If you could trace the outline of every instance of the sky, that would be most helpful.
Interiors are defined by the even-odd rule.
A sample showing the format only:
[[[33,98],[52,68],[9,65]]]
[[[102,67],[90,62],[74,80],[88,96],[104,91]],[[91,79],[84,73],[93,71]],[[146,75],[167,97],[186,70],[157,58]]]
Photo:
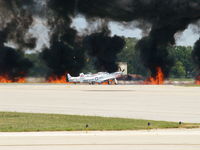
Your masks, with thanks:
[[[38,18],[35,19],[35,23],[33,26],[30,30],[30,34],[31,32],[35,38],[36,36],[38,41],[37,46],[35,49],[37,51],[41,51],[42,47],[48,47],[49,45],[49,31],[47,27],[46,26],[46,22],[45,20],[41,20]],[[199,32],[196,32],[199,30],[197,26],[193,25],[190,25],[185,31],[181,33],[177,33],[175,36],[176,40],[176,45],[183,46],[193,46],[195,42],[199,39],[200,35]],[[111,31],[111,36],[116,35],[121,36],[134,38],[141,39],[143,36],[143,31],[138,28],[132,28],[134,27],[128,28],[126,25],[126,27],[119,23],[114,22],[110,22],[109,25],[109,27]],[[91,31],[92,33],[92,28],[98,27],[98,23],[96,22],[92,23],[92,25],[88,26],[88,24],[85,18],[81,16],[77,16],[73,21],[72,25],[71,26],[77,30],[78,30],[79,34],[88,34],[88,30],[90,34]]]
[[[194,44],[199,38],[200,37],[198,32],[194,32],[198,30],[196,25],[189,25],[189,27],[182,33],[178,33],[175,35],[176,41],[176,45],[185,46],[193,46]],[[113,22],[111,22],[110,24],[109,22],[109,27],[112,33],[110,34],[115,35],[129,37],[140,39],[143,37],[142,31],[140,29],[136,28],[135,29],[131,28],[125,27],[121,24]],[[79,32],[84,33],[84,30],[88,28],[87,23],[87,22],[84,17],[80,16],[79,16],[74,19],[72,26],[78,30]]]
[[[38,18],[37,18],[33,21],[35,22],[33,26],[30,30],[29,32],[32,33],[33,36],[36,37],[37,37],[37,45],[35,49],[38,50],[39,50],[43,47],[47,47],[49,44],[49,31],[47,27],[47,24],[45,20],[42,20]]]

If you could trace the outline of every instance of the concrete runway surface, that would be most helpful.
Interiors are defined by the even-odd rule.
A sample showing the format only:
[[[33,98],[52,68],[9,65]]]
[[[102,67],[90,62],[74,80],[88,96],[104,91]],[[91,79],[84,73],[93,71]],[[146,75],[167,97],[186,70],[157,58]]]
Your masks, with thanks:
[[[52,132],[30,133],[0,133],[0,149],[5,150],[135,150],[181,150],[200,150],[200,130],[194,129],[192,130],[162,130],[140,131],[133,131],[99,132]]]
[[[0,111],[11,111],[24,112],[45,113],[68,114],[87,115],[96,116],[119,117],[129,118],[148,119],[154,120],[191,122],[200,123],[200,87],[186,87],[167,85],[156,86],[150,85],[134,85],[102,86],[96,85],[92,86],[86,85],[61,85],[39,84],[0,84]]]

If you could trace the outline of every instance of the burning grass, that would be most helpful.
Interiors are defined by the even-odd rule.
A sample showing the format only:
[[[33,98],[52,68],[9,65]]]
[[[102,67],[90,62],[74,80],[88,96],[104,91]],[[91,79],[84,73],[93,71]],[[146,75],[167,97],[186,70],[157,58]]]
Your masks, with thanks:
[[[0,78],[0,83],[25,83],[25,78],[24,77],[16,78],[15,80],[11,80],[7,75],[1,75]]]
[[[59,77],[57,76],[52,76],[47,79],[47,82],[50,83],[67,83],[66,78],[66,76],[64,75]]]
[[[65,115],[43,114],[18,113],[4,112],[0,112],[0,132],[16,132],[43,131],[84,131],[87,123],[89,126],[89,130],[95,131],[96,130],[105,130],[109,131],[114,130],[130,130],[151,129],[155,129],[176,128],[199,128],[200,124],[185,124],[179,125],[179,123],[173,122],[156,121],[142,120],[131,119],[113,118],[99,117],[81,116]],[[150,122],[152,126],[148,127],[148,126],[148,122]]]
[[[199,75],[196,79],[195,83],[196,85],[200,85],[200,77]]]

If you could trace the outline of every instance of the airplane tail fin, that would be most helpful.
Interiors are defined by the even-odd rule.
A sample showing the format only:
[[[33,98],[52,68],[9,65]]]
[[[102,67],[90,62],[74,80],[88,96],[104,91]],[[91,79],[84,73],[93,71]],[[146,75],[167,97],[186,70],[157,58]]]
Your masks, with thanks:
[[[70,74],[67,74],[66,79],[67,82],[70,82],[71,76]]]

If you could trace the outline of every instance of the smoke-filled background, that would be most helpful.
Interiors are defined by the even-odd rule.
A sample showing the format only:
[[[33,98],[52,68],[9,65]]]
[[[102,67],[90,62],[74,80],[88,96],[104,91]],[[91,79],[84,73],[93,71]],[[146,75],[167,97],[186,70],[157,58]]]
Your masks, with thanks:
[[[194,48],[194,50],[192,54],[194,62],[197,64],[197,70],[199,74],[198,73],[197,78],[199,81],[200,73],[200,39],[195,43]]]
[[[95,65],[97,70],[100,71],[107,71],[111,73],[116,71],[118,70],[118,66],[116,63],[117,55],[123,48],[125,44],[125,41],[121,38],[117,36],[111,37],[109,37],[109,32],[105,30],[101,32],[92,34],[92,35],[86,37],[84,41],[86,47],[90,56],[92,56],[95,60]]]
[[[173,64],[173,59],[169,57],[168,47],[175,44],[175,40],[174,36],[177,32],[185,30],[190,23],[194,23],[196,21],[200,18],[199,11],[200,13],[200,2],[196,0],[188,1],[190,0],[168,0],[164,1],[160,0],[116,0],[105,1],[99,0],[95,1],[89,0],[82,0],[79,4],[80,10],[84,13],[89,17],[99,17],[118,21],[122,22],[124,21],[128,22],[136,20],[142,23],[146,22],[147,23],[151,24],[151,30],[148,37],[143,38],[137,45],[137,49],[140,51],[140,55],[143,63],[151,72],[154,77],[156,74],[157,67],[161,67],[166,77],[167,77]],[[146,26],[141,24],[139,27],[146,31]]]
[[[45,25],[49,30],[49,46],[43,47],[40,56],[50,69],[49,74],[60,76],[67,72],[76,75],[80,72],[87,63],[87,55],[93,59],[97,70],[102,71],[115,72],[118,68],[116,63],[117,59],[117,54],[121,52],[125,44],[124,38],[117,36],[112,37],[108,27],[109,21],[115,21],[124,24],[132,24],[143,31],[147,36],[140,40],[136,46],[143,64],[151,73],[154,78],[157,68],[161,67],[167,78],[174,63],[174,58],[170,56],[169,48],[175,44],[175,34],[183,31],[187,28],[189,24],[196,24],[200,17],[200,0],[110,0],[42,0],[38,1],[34,0],[0,0],[0,53],[2,59],[0,61],[0,74],[15,74],[15,72],[23,72],[24,76],[32,65],[23,56],[23,51],[27,49],[35,49],[37,38],[30,34],[30,30],[34,24],[35,17],[46,21]],[[89,24],[97,20],[101,20],[102,24],[97,28],[85,34],[79,34],[72,26],[72,20],[79,14],[85,16]],[[200,69],[200,57],[199,42],[197,42],[194,48],[193,57]],[[6,50],[16,53],[17,57],[9,56]],[[9,48],[5,45],[14,45],[14,48]],[[18,70],[14,68],[26,65]],[[91,24],[89,27],[94,28]],[[8,67],[5,65],[12,65]],[[19,64],[16,66],[13,64]]]
[[[22,0],[0,0],[0,75],[4,75],[8,76],[11,80],[15,81],[16,79],[20,77],[24,77],[32,66],[32,64],[28,59],[24,58],[23,50],[30,48],[31,49],[35,47],[36,43],[36,39],[31,36],[32,35],[28,33],[28,31],[33,22],[33,18],[34,12],[31,11],[35,4],[34,1],[30,0],[26,1]],[[10,43],[16,48],[12,48],[5,45],[9,43]]]

